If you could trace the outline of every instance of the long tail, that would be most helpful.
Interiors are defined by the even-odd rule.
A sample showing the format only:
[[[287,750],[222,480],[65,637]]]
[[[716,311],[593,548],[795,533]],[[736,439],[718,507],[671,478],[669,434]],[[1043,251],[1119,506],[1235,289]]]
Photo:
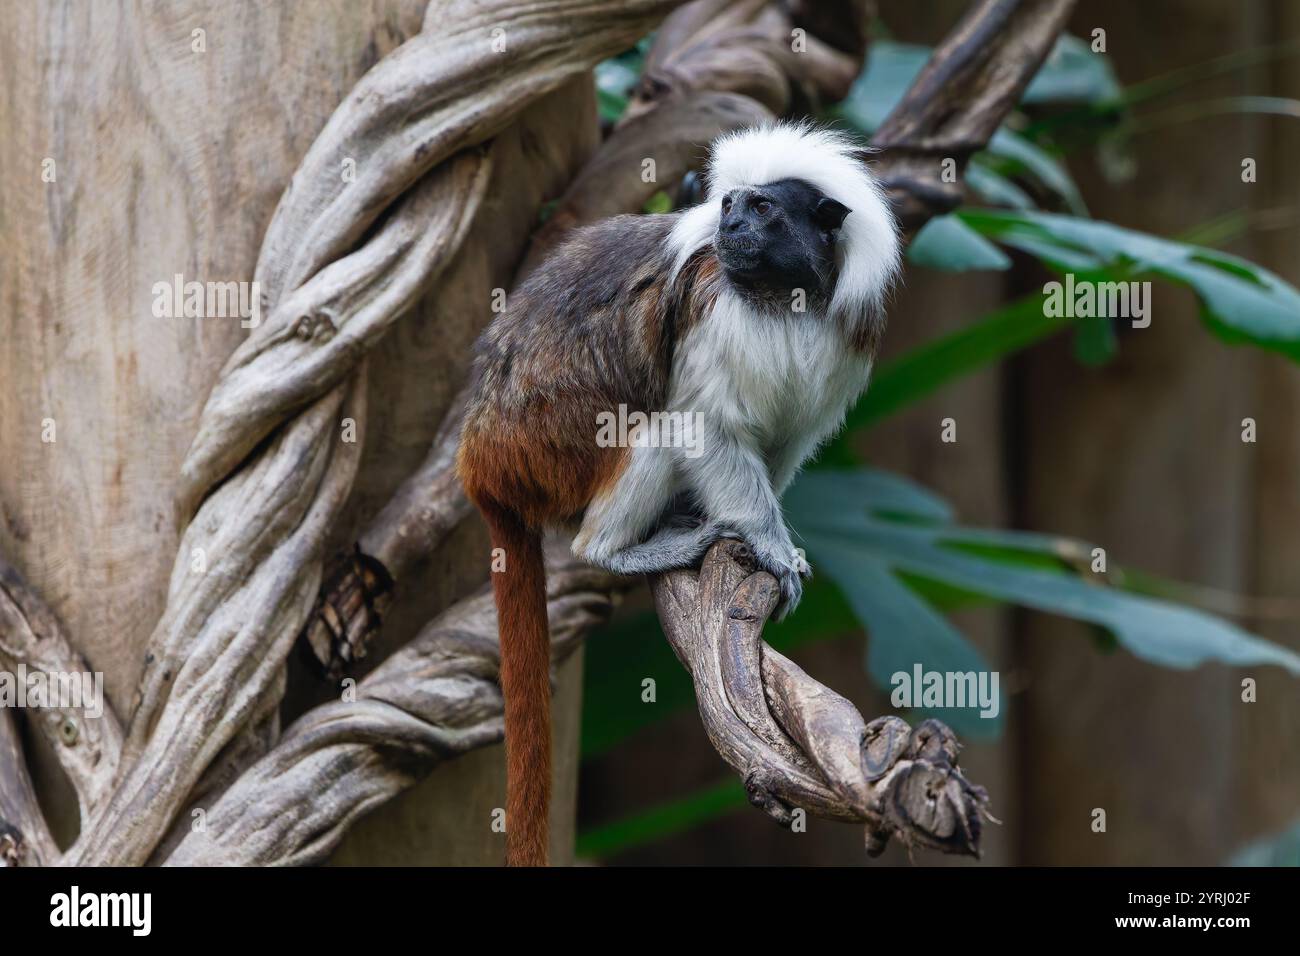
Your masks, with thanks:
[[[509,866],[546,866],[548,857],[551,784],[550,642],[548,630],[544,563],[540,534],[528,528],[512,511],[479,505],[489,528],[493,546],[504,556],[504,570],[492,573],[500,639],[501,681],[505,705],[505,737],[507,765],[506,847]]]

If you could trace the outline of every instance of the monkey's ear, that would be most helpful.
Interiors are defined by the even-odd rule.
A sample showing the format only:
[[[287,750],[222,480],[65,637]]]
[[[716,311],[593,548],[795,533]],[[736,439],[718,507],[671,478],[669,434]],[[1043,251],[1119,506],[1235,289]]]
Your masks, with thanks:
[[[817,204],[814,211],[814,220],[819,228],[830,231],[837,230],[841,227],[844,220],[851,210],[843,204],[832,198],[824,197]]]

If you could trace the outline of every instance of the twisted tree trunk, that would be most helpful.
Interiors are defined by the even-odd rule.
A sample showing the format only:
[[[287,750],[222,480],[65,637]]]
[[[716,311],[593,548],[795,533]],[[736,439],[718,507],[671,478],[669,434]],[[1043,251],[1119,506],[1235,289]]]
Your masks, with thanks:
[[[510,3],[436,4],[434,29],[420,32],[424,3],[375,2],[325,24],[298,8],[215,5],[179,26],[160,10],[138,15],[76,4],[6,7],[0,41],[11,97],[4,104],[6,167],[40,172],[48,154],[57,172],[43,191],[9,180],[1,207],[33,228],[5,229],[3,265],[11,344],[0,399],[12,469],[3,468],[4,550],[44,593],[94,668],[108,671],[111,705],[131,726],[122,750],[108,765],[112,786],[66,858],[70,862],[140,863],[149,858],[199,794],[214,795],[274,741],[286,656],[315,598],[325,540],[349,520],[343,509],[363,448],[366,394],[397,405],[405,383],[384,380],[367,387],[358,361],[443,269],[461,268],[466,284],[439,301],[461,299],[460,347],[446,351],[447,337],[424,347],[418,381],[453,382],[465,365],[469,338],[514,267],[541,200],[557,194],[593,145],[597,127],[587,69],[646,33],[670,3],[543,3],[522,13]],[[179,272],[199,280],[259,279],[264,322],[245,339],[238,317],[162,320],[151,316],[151,289]],[[496,167],[507,176],[489,201],[497,224],[484,223],[477,250],[460,251]],[[532,128],[513,126],[520,113],[577,78],[572,90]],[[153,102],[164,87],[176,112],[134,114],[122,103]],[[21,40],[34,35],[75,56],[72,63]],[[125,47],[125,56],[96,56],[108,38]],[[172,194],[191,200],[179,218],[169,217]],[[45,418],[58,426],[56,443],[40,442]],[[268,228],[271,205],[301,164]],[[489,855],[497,842],[485,825],[480,844]],[[261,38],[275,38],[276,55],[258,53]],[[426,447],[440,410],[432,408],[424,435]],[[492,45],[494,30],[506,31],[504,50]],[[364,70],[392,50],[352,93]],[[59,828],[64,843],[77,832],[72,823]],[[209,143],[214,120],[227,132]]]

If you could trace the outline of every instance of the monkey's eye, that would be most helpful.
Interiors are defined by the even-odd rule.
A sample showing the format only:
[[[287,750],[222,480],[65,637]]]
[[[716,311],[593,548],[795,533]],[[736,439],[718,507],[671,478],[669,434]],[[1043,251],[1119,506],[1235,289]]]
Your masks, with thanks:
[[[770,202],[766,200],[758,200],[753,207],[755,212],[760,216],[766,216],[770,213],[772,206]]]
[[[732,204],[732,199],[728,196],[723,198],[721,202],[721,210],[724,215],[730,211]]]

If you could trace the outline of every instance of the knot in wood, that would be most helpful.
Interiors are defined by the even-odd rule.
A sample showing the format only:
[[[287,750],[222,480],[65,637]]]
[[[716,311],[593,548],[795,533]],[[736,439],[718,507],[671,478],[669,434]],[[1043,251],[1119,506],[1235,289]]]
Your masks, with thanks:
[[[315,325],[313,333],[313,337],[318,341],[327,342],[333,337],[337,330],[336,324],[328,313],[322,312],[315,317]]]
[[[65,717],[62,721],[59,727],[59,736],[63,743],[68,746],[75,746],[79,738],[79,729],[76,723],[70,718]]]
[[[749,608],[740,604],[732,604],[728,610],[728,618],[732,620],[745,621],[752,621],[756,620],[758,616]]]

